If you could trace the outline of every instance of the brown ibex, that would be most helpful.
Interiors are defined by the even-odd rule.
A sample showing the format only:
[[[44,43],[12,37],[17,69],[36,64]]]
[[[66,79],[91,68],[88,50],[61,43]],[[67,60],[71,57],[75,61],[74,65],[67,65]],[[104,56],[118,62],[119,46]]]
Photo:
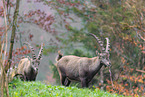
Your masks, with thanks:
[[[62,56],[63,55],[59,52],[58,51],[58,55],[56,59],[57,63],[55,64],[59,73],[60,79],[62,85],[68,86],[72,80],[79,81],[81,82],[82,87],[88,87],[89,82],[91,81],[96,74],[100,70],[103,65],[107,66],[111,66],[111,63],[109,59],[109,40],[110,39],[106,38],[107,42],[106,47],[106,51],[105,48],[103,46],[103,42],[97,37],[93,34],[91,32],[90,35],[91,35],[96,39],[98,43],[101,48],[101,52],[98,56],[91,58],[84,57],[80,57],[72,55]]]
[[[27,81],[35,81],[38,71],[38,67],[40,63],[41,55],[42,57],[43,48],[43,44],[42,42],[41,47],[38,55],[37,58],[36,58],[33,47],[28,43],[23,43],[28,45],[30,49],[32,54],[32,58],[31,58],[27,56],[26,58],[22,58],[19,63],[18,66],[18,73],[17,71],[18,74],[16,75],[21,75],[21,77],[20,78]]]

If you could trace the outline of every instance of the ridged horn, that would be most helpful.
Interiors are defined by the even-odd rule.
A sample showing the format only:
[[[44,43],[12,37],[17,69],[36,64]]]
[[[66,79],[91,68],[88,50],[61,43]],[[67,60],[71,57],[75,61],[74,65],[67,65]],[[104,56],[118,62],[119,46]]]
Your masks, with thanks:
[[[37,59],[36,58],[36,57],[33,47],[27,42],[22,43],[25,45],[25,44],[28,45],[29,49],[30,48],[33,60]]]
[[[109,39],[108,38],[104,38],[107,40],[106,48],[105,52],[108,53],[109,53],[109,48],[110,50],[109,46],[110,47]]]
[[[95,35],[91,33],[88,33],[91,35],[96,39],[100,47],[101,52],[106,50],[105,49],[103,46],[103,41],[102,41]]]
[[[42,55],[43,49],[43,43],[41,43],[41,47],[37,57],[38,60],[40,60]]]

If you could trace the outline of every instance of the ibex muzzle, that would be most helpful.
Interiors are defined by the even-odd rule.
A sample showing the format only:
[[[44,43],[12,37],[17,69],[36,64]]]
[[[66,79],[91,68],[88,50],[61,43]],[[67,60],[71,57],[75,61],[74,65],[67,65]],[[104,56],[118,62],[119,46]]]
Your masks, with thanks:
[[[101,54],[97,53],[98,56],[91,58],[84,57],[72,56],[74,55],[62,56],[62,55],[59,51],[58,55],[59,54],[56,59],[57,63],[55,64],[58,70],[60,76],[60,80],[62,85],[68,86],[72,80],[79,81],[81,82],[82,87],[88,87],[88,85],[89,83],[96,74],[100,70],[103,65],[107,66],[111,66],[111,63],[109,59],[109,40],[110,39],[106,38],[107,41],[106,50],[103,46],[103,42],[97,37],[93,34],[89,34],[91,35],[96,39],[99,44],[99,45],[101,49]]]
[[[33,47],[30,47],[32,46],[28,43],[24,43],[28,45],[31,50],[32,56],[32,58],[28,57],[24,58],[21,59],[18,65],[18,75],[22,75],[21,76],[20,78],[27,81],[35,81],[38,71],[38,67],[40,63],[41,55],[42,57],[43,48],[43,44],[42,42],[41,47],[38,55],[37,58],[36,58]]]

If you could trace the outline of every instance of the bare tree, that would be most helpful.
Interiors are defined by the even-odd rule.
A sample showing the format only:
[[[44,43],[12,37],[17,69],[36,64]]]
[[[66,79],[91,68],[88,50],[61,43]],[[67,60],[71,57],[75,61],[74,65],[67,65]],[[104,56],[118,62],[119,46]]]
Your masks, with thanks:
[[[11,66],[12,54],[13,47],[14,43],[15,35],[17,23],[17,18],[19,10],[19,8],[20,0],[17,0],[16,3],[16,7],[14,12],[13,21],[12,31],[10,44],[9,55],[8,59],[8,63],[5,70],[7,71],[10,67]]]

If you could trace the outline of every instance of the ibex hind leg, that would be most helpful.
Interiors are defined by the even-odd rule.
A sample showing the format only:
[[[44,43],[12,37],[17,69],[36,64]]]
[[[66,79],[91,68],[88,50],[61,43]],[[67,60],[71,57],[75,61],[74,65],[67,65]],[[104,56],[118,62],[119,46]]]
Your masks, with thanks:
[[[72,82],[68,79],[67,78],[65,75],[61,75],[60,77],[61,85],[68,86],[70,86],[68,85]]]
[[[65,82],[66,76],[61,74],[60,77],[61,85],[64,85],[65,87]]]

